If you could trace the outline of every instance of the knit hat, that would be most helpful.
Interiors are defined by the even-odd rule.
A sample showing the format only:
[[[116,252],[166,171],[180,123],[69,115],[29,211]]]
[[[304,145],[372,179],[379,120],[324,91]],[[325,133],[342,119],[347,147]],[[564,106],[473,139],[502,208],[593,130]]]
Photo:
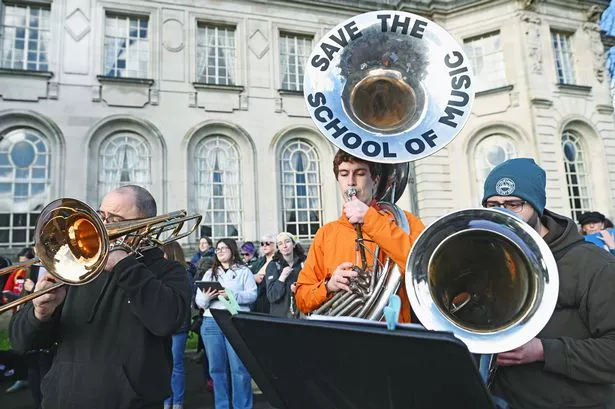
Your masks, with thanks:
[[[516,196],[530,203],[540,216],[542,215],[546,204],[546,178],[545,171],[530,158],[514,158],[506,161],[498,165],[491,171],[486,180],[484,186],[484,193],[482,202],[483,206],[490,197],[495,196]]]
[[[598,223],[605,222],[606,217],[602,213],[594,211],[590,211],[592,212],[586,212],[579,216],[578,220],[580,225],[582,226],[586,224],[593,223]]]
[[[250,254],[255,254],[256,250],[255,245],[251,242],[245,242],[241,247],[241,251]]]
[[[297,243],[298,241],[297,237],[287,232],[282,232],[277,235],[276,242],[280,242],[284,240],[288,239],[292,240],[293,243]]]

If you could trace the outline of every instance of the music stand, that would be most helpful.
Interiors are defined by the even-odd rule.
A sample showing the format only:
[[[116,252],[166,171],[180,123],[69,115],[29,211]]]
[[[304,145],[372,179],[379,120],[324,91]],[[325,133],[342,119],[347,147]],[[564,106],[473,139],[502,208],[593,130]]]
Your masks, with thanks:
[[[383,323],[362,320],[362,322],[343,322],[284,319],[260,314],[242,313],[232,316],[225,310],[211,310],[219,326],[271,404],[281,409],[407,409],[442,408],[494,409],[491,398],[481,378],[472,356],[465,345],[450,333],[427,331],[416,326],[403,325],[390,332]]]

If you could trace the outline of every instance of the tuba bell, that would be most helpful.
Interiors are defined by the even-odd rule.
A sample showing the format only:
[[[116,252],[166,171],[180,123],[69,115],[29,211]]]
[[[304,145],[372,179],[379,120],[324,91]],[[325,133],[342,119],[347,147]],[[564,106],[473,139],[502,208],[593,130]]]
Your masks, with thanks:
[[[559,280],[556,262],[548,246],[534,229],[516,216],[497,209],[466,209],[443,216],[428,226],[419,236],[407,260],[405,285],[414,312],[422,324],[428,329],[452,332],[466,344],[471,352],[479,354],[492,354],[511,350],[527,342],[537,335],[550,319],[556,304],[559,288]]]
[[[462,47],[440,26],[418,15],[397,11],[376,11],[358,15],[342,23],[323,36],[308,59],[304,79],[304,95],[309,112],[319,131],[336,146],[354,156],[368,161],[382,163],[384,170],[375,196],[379,209],[391,215],[399,226],[409,234],[409,222],[404,212],[395,204],[406,188],[409,172],[409,162],[429,156],[446,146],[460,131],[469,117],[474,94],[471,69]],[[381,256],[378,247],[373,255],[374,263],[368,267],[359,225],[357,229],[357,239],[362,261],[358,278],[351,282],[352,293],[338,293],[314,312],[314,314],[352,316],[380,321],[389,297],[397,292],[401,284],[401,269],[390,258]]]

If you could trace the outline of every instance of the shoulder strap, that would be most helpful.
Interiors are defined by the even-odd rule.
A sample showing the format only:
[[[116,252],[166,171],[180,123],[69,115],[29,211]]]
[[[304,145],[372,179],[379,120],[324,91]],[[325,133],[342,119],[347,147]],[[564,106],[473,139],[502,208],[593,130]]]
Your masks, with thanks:
[[[582,240],[580,241],[576,241],[555,252],[553,252],[553,255],[556,261],[558,261],[569,251],[574,248],[580,245],[587,243],[586,241]]]

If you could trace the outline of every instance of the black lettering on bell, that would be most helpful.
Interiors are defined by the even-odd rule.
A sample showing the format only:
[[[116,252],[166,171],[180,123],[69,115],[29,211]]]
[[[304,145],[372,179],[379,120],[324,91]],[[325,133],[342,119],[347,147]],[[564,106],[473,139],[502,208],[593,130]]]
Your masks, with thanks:
[[[381,19],[381,32],[387,32],[388,30],[388,24],[387,20],[392,16],[389,14],[384,14],[380,15],[377,15],[377,17],[380,21]]]
[[[315,108],[321,105],[325,105],[326,103],[326,99],[325,95],[321,92],[316,92],[318,93],[308,95],[308,102],[311,107]]]
[[[447,54],[444,59],[445,61],[445,65],[449,68],[456,68],[460,66],[463,63],[464,59],[462,54],[458,51],[454,51],[450,54]],[[451,61],[451,54],[456,58],[454,61]]]
[[[410,22],[410,18],[406,16],[402,22],[400,22],[400,17],[397,13],[393,18],[393,22],[391,26],[391,32],[397,32],[397,30],[400,26],[402,29],[402,34],[407,35]]]
[[[437,139],[437,136],[433,130],[432,128],[421,135],[427,144],[432,148],[436,146],[434,140]]]
[[[446,116],[442,116],[439,120],[440,123],[447,125],[453,128],[456,128],[457,124],[454,120],[456,115],[460,115],[459,116],[463,115],[463,111],[459,109],[451,107],[452,106],[448,106],[445,108],[445,112]]]
[[[350,38],[350,40],[354,40],[362,36],[362,34],[359,30],[357,26],[355,21],[352,21],[347,24],[344,27]]]
[[[331,61],[335,53],[340,50],[340,48],[330,44],[323,42],[321,45],[321,49],[322,49],[329,60],[330,61]]]
[[[383,157],[388,158],[396,158],[397,156],[397,154],[393,152],[390,152],[389,145],[389,143],[387,142],[383,142],[382,146],[383,150]]]
[[[337,138],[345,133],[348,129],[344,126],[340,127],[339,124],[340,124],[340,120],[338,118],[334,118],[333,120],[328,123],[325,127],[326,130],[329,130],[333,128],[336,131],[331,135],[335,138]]]
[[[413,138],[408,140],[405,145],[407,151],[412,154],[419,154],[423,152],[425,148],[425,144],[422,140],[417,138]]]
[[[360,146],[362,142],[362,139],[357,134],[350,132],[346,134],[343,136],[342,141],[344,145],[345,146],[350,149],[354,149]]]
[[[365,155],[369,157],[375,157],[379,155],[382,149],[380,144],[374,141],[367,141],[362,145],[362,150]]]
[[[415,20],[413,27],[411,31],[410,35],[416,38],[422,39],[425,29],[426,25],[427,27],[427,22],[425,21],[419,20]]]
[[[316,119],[320,122],[325,123],[329,121],[333,118],[333,113],[331,109],[326,106],[320,106],[314,111],[314,115]],[[322,114],[324,113],[328,114],[326,119]]]

